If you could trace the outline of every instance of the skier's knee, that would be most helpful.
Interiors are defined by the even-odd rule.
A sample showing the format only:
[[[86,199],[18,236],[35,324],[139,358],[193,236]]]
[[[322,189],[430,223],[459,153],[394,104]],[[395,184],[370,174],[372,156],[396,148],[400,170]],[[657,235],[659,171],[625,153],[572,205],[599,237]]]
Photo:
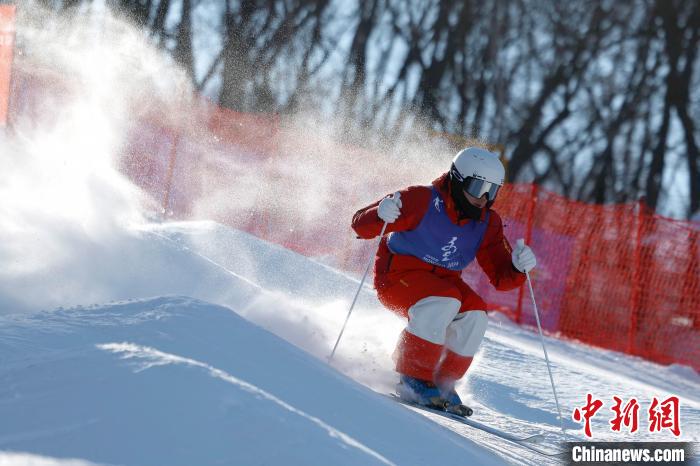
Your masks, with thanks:
[[[450,324],[447,330],[446,341],[446,345],[449,349],[462,356],[474,356],[476,353],[483,339],[488,323],[488,318],[485,311],[469,311],[462,314]]]
[[[406,330],[414,335],[433,343],[441,345],[445,343],[446,333],[447,328],[457,315],[461,304],[458,299],[447,297],[440,297],[433,296],[422,299],[409,308],[409,322]]]

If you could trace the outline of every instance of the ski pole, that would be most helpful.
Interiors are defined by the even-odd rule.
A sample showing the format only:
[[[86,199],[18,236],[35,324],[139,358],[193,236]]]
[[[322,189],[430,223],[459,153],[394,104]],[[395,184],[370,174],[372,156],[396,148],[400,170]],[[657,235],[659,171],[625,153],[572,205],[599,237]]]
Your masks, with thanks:
[[[536,303],[533,289],[529,272],[526,272],[527,281],[535,313],[536,321],[547,367],[556,405],[559,417],[560,425],[563,434],[566,435],[565,429],[563,423],[563,419],[558,398],[552,373],[549,359],[545,344],[544,338],[540,321],[538,309]],[[524,246],[524,239],[517,240],[517,246]]]
[[[347,314],[346,318],[336,342],[330,355],[328,358],[328,363],[330,364],[333,358],[341,338],[343,334],[353,309],[355,305],[366,278],[374,256],[370,256],[370,257],[356,293]],[[383,236],[385,231],[388,224],[389,223],[385,222],[379,235],[379,239],[377,243],[377,247],[375,250],[377,249],[380,241]]]

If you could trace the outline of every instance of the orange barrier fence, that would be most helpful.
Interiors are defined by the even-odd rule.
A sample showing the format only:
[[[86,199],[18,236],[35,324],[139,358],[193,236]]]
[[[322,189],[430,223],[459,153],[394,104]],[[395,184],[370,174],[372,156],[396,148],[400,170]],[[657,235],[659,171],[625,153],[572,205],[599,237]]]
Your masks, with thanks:
[[[593,205],[577,202],[528,184],[505,185],[495,206],[504,220],[506,235],[512,243],[523,236],[538,255],[538,267],[531,273],[543,326],[548,333],[639,356],[665,364],[681,363],[700,371],[700,226],[648,213],[641,203],[620,205]],[[352,212],[393,189],[376,181],[344,179],[335,186],[325,220],[304,221],[298,212],[288,215],[294,204],[308,201],[290,198],[297,193],[288,187],[303,182],[304,173],[294,173],[295,156],[304,149],[282,140],[283,126],[276,116],[241,114],[202,101],[187,124],[178,125],[158,115],[143,117],[128,136],[121,168],[127,175],[162,204],[165,216],[184,219],[205,218],[217,220],[351,272],[361,271],[376,243],[356,240],[349,226]],[[464,271],[464,279],[484,297],[491,309],[501,311],[522,325],[534,325],[532,304],[523,289],[496,293],[475,262]],[[324,152],[309,155],[322,165]],[[15,99],[18,110],[31,98]]]
[[[637,355],[662,363],[682,363],[700,370],[700,226],[648,213],[642,203],[627,205],[592,205],[573,201],[530,185],[515,185],[506,187],[497,207],[505,218],[507,235],[511,241],[523,236],[537,253],[539,263],[532,275],[543,325],[547,331],[602,347]],[[532,305],[522,289],[510,295],[494,292],[474,269],[470,268],[467,273],[478,284],[477,288],[495,308],[505,311],[518,322],[531,325],[535,323]]]
[[[576,202],[532,185],[506,185],[495,207],[504,217],[506,235],[512,243],[523,236],[538,254],[539,264],[532,275],[543,326],[548,333],[571,338],[597,346],[636,355],[665,364],[680,363],[700,369],[700,229],[687,222],[673,220],[646,212],[642,204],[600,206]],[[242,216],[240,211],[216,219],[305,254],[318,257],[348,271],[358,272],[372,252],[373,243],[353,239],[349,226],[352,211],[364,205],[357,201],[330,210],[340,214],[329,218],[330,225],[300,226],[264,201],[253,206]],[[277,165],[284,162],[286,148],[275,145],[277,118],[255,117],[215,108],[215,131],[247,127],[251,132],[227,139],[228,157],[239,160],[238,170],[261,171],[260,165],[274,159]],[[505,293],[495,291],[477,265],[473,263],[464,273],[465,278],[485,299],[491,308],[505,313],[518,323],[529,326],[536,325],[531,302],[523,288]],[[177,217],[192,218],[193,212],[187,207],[200,192],[186,192],[187,176],[201,169],[194,166],[202,160],[185,151],[179,151],[174,176],[158,176],[160,190],[170,186],[172,202],[169,207]],[[208,170],[211,186],[236,182],[236,171],[218,170],[215,165]],[[346,204],[353,194],[346,192],[340,196]],[[385,190],[365,187],[380,197]],[[264,189],[277,189],[273,178]],[[162,157],[160,167],[172,166]],[[279,195],[285,195],[284,184]],[[228,125],[220,125],[226,117]]]

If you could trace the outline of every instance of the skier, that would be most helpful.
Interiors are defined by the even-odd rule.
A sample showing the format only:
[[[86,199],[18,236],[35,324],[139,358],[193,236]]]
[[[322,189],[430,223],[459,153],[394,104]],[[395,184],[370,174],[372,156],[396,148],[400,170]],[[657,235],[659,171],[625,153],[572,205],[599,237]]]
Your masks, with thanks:
[[[381,239],[374,265],[374,284],[380,301],[389,309],[408,319],[407,325],[401,335],[394,355],[400,379],[396,391],[402,399],[428,406],[443,408],[462,406],[462,402],[455,390],[455,384],[466,373],[483,338],[487,327],[486,302],[461,279],[461,272],[475,257],[497,290],[510,290],[523,284],[526,272],[535,268],[536,260],[533,250],[524,244],[513,250],[504,235],[501,218],[491,207],[504,180],[505,170],[497,155],[481,148],[471,147],[461,151],[454,157],[450,170],[432,182],[432,186],[412,186],[388,196],[360,210],[353,215],[352,226],[359,238],[370,239],[378,236],[386,222],[386,234]]]

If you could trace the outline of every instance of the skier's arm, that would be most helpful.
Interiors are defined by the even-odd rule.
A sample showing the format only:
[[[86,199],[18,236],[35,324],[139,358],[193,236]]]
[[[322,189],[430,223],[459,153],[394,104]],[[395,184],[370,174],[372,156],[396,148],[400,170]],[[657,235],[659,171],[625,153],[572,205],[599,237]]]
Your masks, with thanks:
[[[482,268],[488,276],[490,281],[495,288],[501,291],[511,290],[523,284],[526,278],[525,274],[520,272],[513,266],[511,256],[512,248],[503,233],[503,228],[501,219],[496,212],[492,211],[489,220],[489,224],[483,242],[477,254],[477,260]]]
[[[429,205],[431,197],[431,191],[429,187],[423,186],[412,186],[400,191],[399,191],[402,206],[400,210],[400,216],[393,222],[388,224],[385,233],[389,233],[395,231],[404,231],[413,229],[418,226]],[[370,239],[379,235],[385,222],[376,214],[381,199],[374,203],[356,212],[353,217],[352,222],[352,226],[359,238],[366,239]]]

